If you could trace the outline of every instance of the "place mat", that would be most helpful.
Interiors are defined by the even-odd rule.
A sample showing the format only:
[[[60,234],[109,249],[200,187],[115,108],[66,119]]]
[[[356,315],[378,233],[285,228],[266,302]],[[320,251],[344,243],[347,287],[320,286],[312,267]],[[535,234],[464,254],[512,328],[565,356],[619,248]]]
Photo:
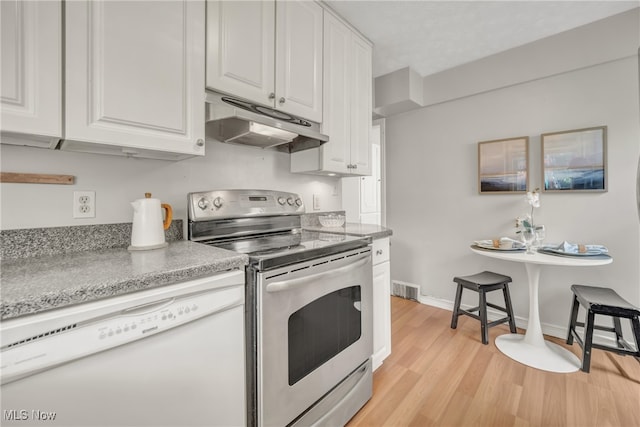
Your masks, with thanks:
[[[470,246],[475,249],[476,249],[492,251],[507,252],[520,252],[525,251],[526,247],[516,248],[501,248],[499,247],[497,248],[492,245],[476,244],[475,243]]]
[[[546,248],[539,248],[538,251],[540,253],[549,255],[566,257],[577,258],[602,259],[609,259],[612,257],[608,255],[600,253],[577,253],[567,252]]]
[[[561,255],[584,256],[605,255],[608,253],[608,249],[604,245],[586,244],[578,244],[565,241],[560,244],[548,244],[544,245],[539,249]]]
[[[508,237],[502,237],[494,239],[488,239],[474,240],[472,244],[477,246],[482,249],[502,251],[519,251],[527,249],[521,241]]]

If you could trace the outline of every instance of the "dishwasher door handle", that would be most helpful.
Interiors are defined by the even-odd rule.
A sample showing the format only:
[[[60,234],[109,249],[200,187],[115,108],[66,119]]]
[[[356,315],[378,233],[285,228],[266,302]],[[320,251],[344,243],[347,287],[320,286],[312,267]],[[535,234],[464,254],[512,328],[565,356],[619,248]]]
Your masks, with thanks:
[[[303,286],[308,283],[338,275],[343,274],[351,270],[354,270],[364,265],[370,261],[369,254],[367,256],[359,260],[333,270],[313,274],[298,278],[270,283],[266,285],[266,291],[271,293],[287,291]]]
[[[143,304],[125,309],[120,312],[123,315],[132,315],[143,314],[147,312],[151,312],[162,308],[171,304],[175,301],[175,297],[171,297],[161,300]]]

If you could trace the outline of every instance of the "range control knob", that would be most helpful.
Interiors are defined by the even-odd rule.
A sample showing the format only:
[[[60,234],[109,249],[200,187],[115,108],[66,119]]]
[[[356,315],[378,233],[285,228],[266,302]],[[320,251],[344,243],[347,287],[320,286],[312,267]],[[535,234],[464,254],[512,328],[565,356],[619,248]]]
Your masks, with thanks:
[[[299,198],[298,197],[295,201],[296,206],[300,207],[300,205],[301,207],[303,203],[301,199]]]
[[[208,208],[210,204],[210,202],[204,198],[200,198],[198,202],[198,207],[202,210],[204,210]]]
[[[292,197],[288,197],[290,198],[287,198],[287,201],[288,205],[293,206],[294,202],[294,199]]]
[[[277,200],[280,205],[284,205],[286,202],[285,198],[283,197],[278,197],[278,199]]]
[[[219,197],[216,197],[213,201],[213,205],[217,208],[221,208],[223,204],[223,199]]]

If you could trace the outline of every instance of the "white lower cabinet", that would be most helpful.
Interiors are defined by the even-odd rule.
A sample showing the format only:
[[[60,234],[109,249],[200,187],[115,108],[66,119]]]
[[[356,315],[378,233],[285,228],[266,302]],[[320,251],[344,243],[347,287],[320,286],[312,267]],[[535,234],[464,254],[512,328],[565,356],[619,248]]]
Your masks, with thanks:
[[[196,0],[173,0],[169,1],[66,1],[65,24],[65,135],[60,149],[77,151],[174,160],[204,154],[205,112],[204,76],[205,2]]]
[[[0,60],[1,70],[0,104],[2,131],[1,143],[51,148],[55,148],[62,135],[62,63],[62,31],[61,2],[57,0],[39,1],[1,0],[0,5],[2,62]]]
[[[390,285],[390,243],[389,238],[386,238],[373,241],[373,347],[372,364],[375,371],[391,353],[391,327],[390,296],[391,292]]]

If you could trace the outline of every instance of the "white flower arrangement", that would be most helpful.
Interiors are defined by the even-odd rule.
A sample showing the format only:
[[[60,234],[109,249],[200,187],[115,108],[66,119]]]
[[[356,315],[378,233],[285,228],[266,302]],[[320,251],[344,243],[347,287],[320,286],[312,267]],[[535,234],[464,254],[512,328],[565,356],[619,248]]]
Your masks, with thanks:
[[[516,228],[518,229],[517,233],[519,233],[523,230],[535,230],[536,228],[534,221],[534,209],[540,207],[540,197],[539,188],[537,188],[533,191],[526,192],[526,197],[525,201],[532,207],[530,213],[525,215],[526,216],[516,218]]]
[[[532,215],[533,213],[533,208],[541,207],[540,206],[539,188],[535,188],[537,189],[532,192],[527,192],[526,196],[526,200],[528,204],[532,206]]]

